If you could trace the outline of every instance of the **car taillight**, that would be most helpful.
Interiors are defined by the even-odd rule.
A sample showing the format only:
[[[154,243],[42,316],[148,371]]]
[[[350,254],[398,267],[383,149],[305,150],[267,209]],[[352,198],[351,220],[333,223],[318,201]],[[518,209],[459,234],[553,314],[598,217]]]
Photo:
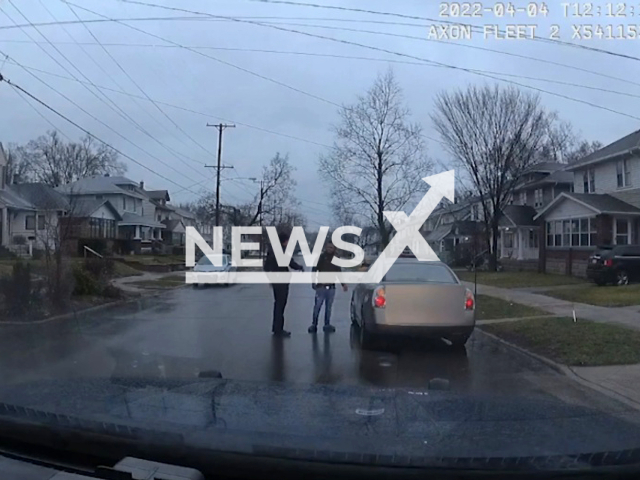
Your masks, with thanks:
[[[377,308],[385,308],[386,304],[386,293],[384,287],[377,287],[374,292],[372,302],[374,307]]]
[[[466,290],[465,305],[465,309],[468,310],[473,310],[475,307],[475,302],[473,294],[470,290]]]
[[[607,259],[603,261],[604,265],[604,266],[611,267],[613,264],[613,260],[611,259]]]

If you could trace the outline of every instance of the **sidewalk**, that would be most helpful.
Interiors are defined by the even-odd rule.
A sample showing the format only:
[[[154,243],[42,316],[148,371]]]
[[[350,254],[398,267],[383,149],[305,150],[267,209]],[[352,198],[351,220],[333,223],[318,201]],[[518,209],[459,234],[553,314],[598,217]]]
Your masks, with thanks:
[[[640,331],[640,310],[639,306],[631,307],[603,307],[571,302],[521,289],[508,289],[477,284],[477,293],[503,299],[512,302],[539,308],[557,316],[568,317],[573,317],[574,311],[577,319],[585,319],[597,322],[608,323],[616,323]],[[462,282],[473,291],[474,286],[473,282]],[[547,287],[547,291],[554,287]]]
[[[602,307],[566,301],[535,293],[525,289],[507,289],[478,284],[476,293],[504,299],[508,301],[539,308],[555,316],[572,317],[575,309],[576,320],[585,319],[597,322],[618,324],[640,331],[640,310],[639,306],[625,307]],[[571,367],[555,364],[567,375],[582,384],[590,387],[640,411],[640,364],[634,365],[622,365],[591,367]],[[474,285],[470,282],[463,282],[468,287],[473,289]],[[545,358],[546,362],[555,363],[549,360]]]
[[[136,294],[150,291],[148,288],[141,287],[131,284],[144,281],[152,281],[167,277],[179,275],[179,274],[184,272],[176,271],[171,272],[164,272],[160,273],[150,272],[145,272],[141,275],[135,276],[117,278],[111,281],[112,284],[117,287],[128,293],[132,293]]]

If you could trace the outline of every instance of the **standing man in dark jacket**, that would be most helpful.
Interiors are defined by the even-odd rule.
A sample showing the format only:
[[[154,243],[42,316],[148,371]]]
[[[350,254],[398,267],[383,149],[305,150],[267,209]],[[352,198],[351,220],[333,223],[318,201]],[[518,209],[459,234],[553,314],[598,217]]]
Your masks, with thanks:
[[[330,324],[332,307],[335,296],[335,281],[331,283],[313,283],[312,288],[316,291],[313,313],[312,324],[307,331],[310,333],[316,333],[317,329],[319,314],[323,304],[325,308],[324,326],[323,331],[327,333],[335,332],[335,327]],[[333,264],[332,261],[336,253],[336,248],[330,241],[325,245],[325,250],[321,255],[318,261],[317,266],[313,267],[313,272],[335,272],[337,273],[342,271],[340,267]],[[342,284],[343,292],[348,290],[347,284]]]
[[[284,312],[287,302],[289,290],[289,283],[272,283],[274,298],[273,320],[272,325],[272,332],[274,336],[287,337],[292,336],[289,331],[284,330]],[[283,267],[279,266],[272,247],[270,247],[267,252],[267,256],[265,260],[264,269],[267,272],[287,272],[289,268],[301,271],[305,269],[292,259],[288,267]],[[278,236],[283,251],[285,251],[289,241],[289,235],[281,232]]]

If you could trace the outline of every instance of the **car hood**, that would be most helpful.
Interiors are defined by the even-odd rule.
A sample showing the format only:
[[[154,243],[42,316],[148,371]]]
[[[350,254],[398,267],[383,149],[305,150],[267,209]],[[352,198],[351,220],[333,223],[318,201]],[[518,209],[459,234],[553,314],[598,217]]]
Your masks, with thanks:
[[[104,435],[126,432],[149,447],[158,442],[178,446],[183,450],[200,449],[310,460],[317,459],[386,465],[431,465],[451,461],[458,466],[493,466],[497,458],[505,465],[525,459],[544,459],[548,468],[593,464],[595,460],[640,461],[640,454],[618,453],[640,445],[640,430],[637,426],[637,414],[623,411],[608,413],[571,405],[548,397],[488,396],[461,395],[438,390],[386,389],[349,386],[241,382],[217,378],[185,380],[113,378],[100,380],[43,381],[5,387],[0,392],[0,435],[11,425],[36,422],[54,430],[71,428]]]

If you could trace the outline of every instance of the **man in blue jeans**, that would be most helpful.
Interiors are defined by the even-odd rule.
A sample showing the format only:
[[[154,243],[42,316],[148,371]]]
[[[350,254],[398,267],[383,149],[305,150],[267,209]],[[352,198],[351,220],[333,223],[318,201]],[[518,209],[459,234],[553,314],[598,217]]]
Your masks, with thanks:
[[[320,283],[312,284],[312,288],[316,291],[312,324],[307,331],[310,333],[316,333],[320,311],[324,303],[325,311],[325,315],[323,331],[327,333],[335,332],[335,327],[330,324],[332,306],[335,295],[335,282],[331,283],[325,284]],[[311,271],[318,272],[341,272],[341,268],[332,263],[336,250],[335,246],[330,242],[328,242],[315,267]],[[348,290],[347,284],[342,284],[343,292]]]

